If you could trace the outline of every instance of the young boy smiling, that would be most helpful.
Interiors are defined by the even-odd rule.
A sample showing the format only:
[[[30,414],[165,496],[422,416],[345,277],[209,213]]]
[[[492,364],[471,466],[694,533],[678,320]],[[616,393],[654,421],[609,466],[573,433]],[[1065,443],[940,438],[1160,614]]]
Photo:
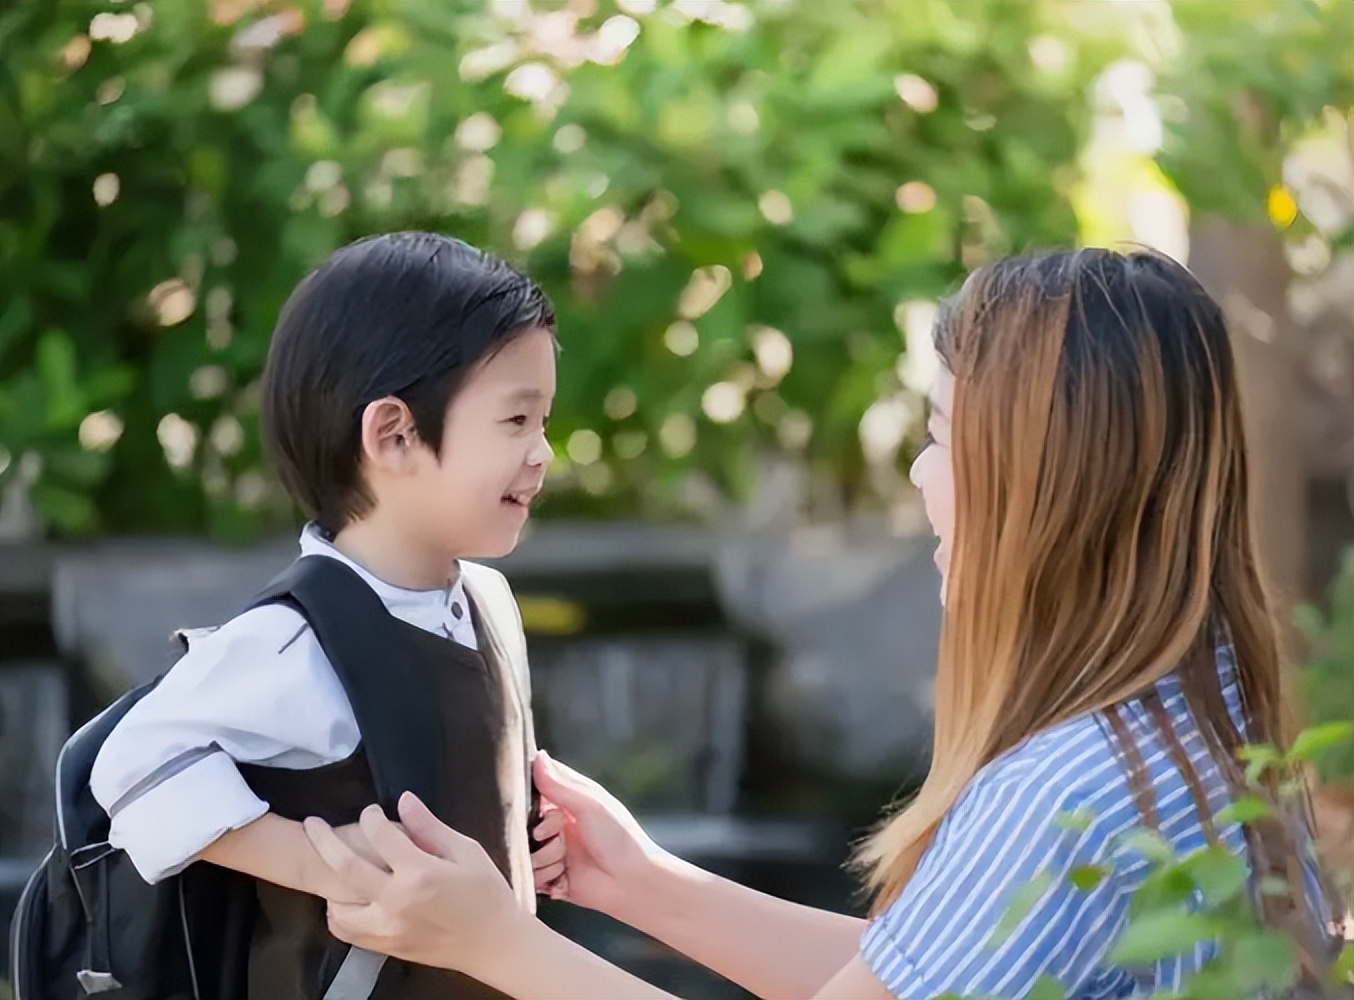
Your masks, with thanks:
[[[525,643],[515,603],[501,574],[466,560],[506,555],[515,547],[552,455],[544,430],[555,392],[555,320],[550,302],[534,283],[496,258],[454,239],[426,233],[395,233],[367,239],[338,250],[297,286],[279,315],[262,381],[262,433],[278,477],[310,519],[300,538],[300,554],[334,559],[360,577],[407,635],[389,683],[419,678],[419,695],[437,702],[438,735],[426,752],[437,757],[437,811],[485,845],[527,909],[534,906],[528,839],[532,737]],[[90,787],[111,818],[110,845],[125,850],[145,880],[155,882],[203,860],[256,878],[258,904],[248,959],[248,996],[310,1000],[336,995],[409,998],[497,996],[464,976],[350,951],[327,934],[323,899],[331,882],[300,827],[306,814],[330,817],[357,850],[366,849],[354,820],[377,795],[353,705],[306,618],[285,602],[259,605],[212,631],[189,634],[187,653],[113,731],[96,760]]]

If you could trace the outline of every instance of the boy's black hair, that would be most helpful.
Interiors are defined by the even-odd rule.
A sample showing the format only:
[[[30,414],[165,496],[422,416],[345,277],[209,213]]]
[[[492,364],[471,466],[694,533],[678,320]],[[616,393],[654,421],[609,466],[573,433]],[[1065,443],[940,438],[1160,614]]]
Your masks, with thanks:
[[[337,250],[298,284],[283,307],[273,334],[261,382],[262,437],[277,474],[294,500],[330,536],[370,511],[375,501],[359,473],[361,416],[367,404],[387,396],[399,397],[410,409],[419,439],[439,455],[446,408],[475,365],[493,355],[518,334],[537,328],[556,330],[552,303],[535,283],[500,259],[456,239],[432,233],[402,232],[369,237]]]

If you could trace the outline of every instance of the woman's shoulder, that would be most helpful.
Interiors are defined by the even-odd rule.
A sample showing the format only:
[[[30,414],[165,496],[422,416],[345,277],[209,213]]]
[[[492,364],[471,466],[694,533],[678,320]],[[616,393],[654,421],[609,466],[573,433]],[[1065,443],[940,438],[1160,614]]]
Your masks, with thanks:
[[[1040,829],[1057,830],[1067,817],[1116,811],[1121,802],[1130,797],[1127,781],[1102,720],[1092,713],[1046,729],[994,759],[976,774],[943,822],[943,827],[956,828],[1002,826],[1018,822],[1020,836],[1034,836]]]
[[[1061,815],[1076,813],[1092,819],[1113,838],[1139,821],[1138,803],[1128,777],[1133,765],[1115,735],[1116,727],[1134,744],[1131,754],[1146,780],[1164,832],[1183,843],[1193,843],[1201,829],[1192,793],[1170,743],[1156,731],[1156,721],[1145,707],[1130,704],[1119,707],[1121,726],[1112,726],[1106,712],[1089,712],[1039,732],[994,759],[977,773],[952,810],[952,823],[987,822],[995,807],[1027,817],[1028,824],[1057,824]],[[1227,802],[1209,747],[1201,737],[1180,691],[1178,679],[1169,675],[1156,686],[1170,721],[1177,746],[1201,780],[1215,811]],[[1235,687],[1223,673],[1224,691],[1231,705]]]
[[[1037,733],[998,756],[978,772],[970,787],[1004,788],[1010,793],[1022,788],[1033,789],[1052,787],[1068,789],[1088,784],[1102,786],[1109,768],[1117,759],[1106,724],[1099,713],[1087,713]]]

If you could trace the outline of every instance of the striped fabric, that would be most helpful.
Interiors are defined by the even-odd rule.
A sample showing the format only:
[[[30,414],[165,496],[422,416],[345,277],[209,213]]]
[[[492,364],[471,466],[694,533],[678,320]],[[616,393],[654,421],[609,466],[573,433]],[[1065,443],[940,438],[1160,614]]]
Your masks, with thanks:
[[[940,826],[913,878],[893,905],[867,928],[861,942],[862,955],[882,983],[897,997],[920,1000],[943,994],[1009,998],[1025,997],[1045,975],[1059,979],[1068,996],[1087,1000],[1143,994],[1154,988],[1175,989],[1213,955],[1211,944],[1148,968],[1113,968],[1106,958],[1126,920],[1129,898],[1147,872],[1147,861],[1116,842],[1141,822],[1105,718],[1093,713],[1039,734],[990,763],[975,777]],[[1191,795],[1166,746],[1152,735],[1148,710],[1134,704],[1121,712],[1151,774],[1161,833],[1180,855],[1206,846],[1207,840]],[[1188,711],[1178,679],[1168,675],[1157,686],[1181,743],[1197,770],[1215,813],[1229,801],[1225,785]],[[1053,880],[1009,936],[994,935],[1016,892],[1043,872]],[[1112,862],[1115,872],[1088,891],[1077,890],[1067,878],[1076,868]],[[1221,652],[1219,665],[1230,710],[1240,715],[1231,655]],[[1233,824],[1218,831],[1225,845],[1239,854],[1245,850],[1242,830]],[[1067,829],[1054,818],[1069,812],[1091,817],[1086,830]]]

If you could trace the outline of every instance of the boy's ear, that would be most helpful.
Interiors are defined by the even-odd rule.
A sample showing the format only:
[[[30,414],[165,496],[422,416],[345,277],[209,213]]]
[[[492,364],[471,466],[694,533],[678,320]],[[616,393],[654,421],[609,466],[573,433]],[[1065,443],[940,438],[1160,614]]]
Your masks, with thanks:
[[[384,470],[398,472],[412,468],[419,441],[412,416],[406,404],[396,397],[384,397],[365,405],[361,420],[361,455],[363,462]]]

